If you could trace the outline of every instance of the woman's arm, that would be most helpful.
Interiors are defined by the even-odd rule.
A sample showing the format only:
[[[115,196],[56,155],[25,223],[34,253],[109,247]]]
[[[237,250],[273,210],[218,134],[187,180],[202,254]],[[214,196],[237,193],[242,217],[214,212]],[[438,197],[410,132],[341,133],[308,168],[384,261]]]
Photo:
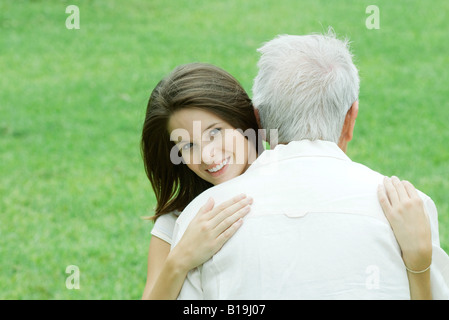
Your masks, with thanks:
[[[148,265],[147,280],[142,299],[151,299],[149,300],[162,299],[171,300],[176,298],[186,276],[188,271],[179,264],[177,262],[170,254],[170,244],[154,236],[151,240],[148,256]]]
[[[250,206],[253,200],[244,195],[240,195],[230,200],[225,202],[214,208],[214,202],[211,197],[191,222],[179,243],[170,252],[170,244],[156,237],[151,240],[148,258],[148,266],[147,281],[142,299],[160,299],[167,300],[176,299],[181,289],[186,276],[189,271],[205,262],[221,249],[225,242],[231,238],[242,224],[242,219],[250,210]]]
[[[411,296],[412,300],[417,300],[432,299],[430,279],[430,268],[432,257],[432,248],[430,224],[429,219],[424,209],[423,202],[413,185],[407,181],[401,181],[396,177],[384,178],[384,186],[379,186],[378,193],[379,201],[392,228],[402,252],[402,257],[407,270]]]

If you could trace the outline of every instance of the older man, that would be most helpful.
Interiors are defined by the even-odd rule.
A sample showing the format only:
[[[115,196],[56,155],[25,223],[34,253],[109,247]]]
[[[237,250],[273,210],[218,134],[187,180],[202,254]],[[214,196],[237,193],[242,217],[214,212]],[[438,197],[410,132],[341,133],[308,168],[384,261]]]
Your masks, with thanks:
[[[347,44],[330,35],[279,36],[259,49],[262,54],[253,89],[253,101],[259,113],[263,129],[277,129],[279,145],[272,150],[264,152],[243,175],[208,190],[194,200],[183,212],[177,222],[173,243],[175,247],[192,218],[209,197],[214,197],[217,203],[225,200],[240,192],[250,195],[254,200],[251,211],[240,229],[213,258],[189,273],[180,294],[179,299],[410,299],[409,281],[400,250],[394,234],[378,202],[376,190],[383,179],[382,175],[350,160],[345,154],[348,142],[352,139],[358,108],[359,76]],[[431,223],[433,260],[430,271],[433,298],[449,298],[448,279],[449,258],[439,246],[437,213],[433,200],[420,192]]]

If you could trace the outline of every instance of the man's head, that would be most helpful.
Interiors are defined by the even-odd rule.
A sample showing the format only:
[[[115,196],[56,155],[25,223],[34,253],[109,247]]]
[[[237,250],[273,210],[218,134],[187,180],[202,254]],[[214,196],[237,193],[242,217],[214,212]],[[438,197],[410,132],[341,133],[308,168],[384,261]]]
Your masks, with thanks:
[[[286,143],[303,139],[331,141],[337,143],[345,152],[347,143],[352,139],[352,133],[358,109],[359,80],[358,71],[352,60],[352,55],[349,50],[348,40],[342,41],[336,38],[335,34],[330,32],[326,35],[310,35],[302,36],[282,35],[268,42],[258,50],[262,54],[258,64],[259,72],[254,81],[253,90],[253,102],[258,110],[262,127],[268,132],[272,129],[278,129],[278,143]],[[267,136],[269,142],[271,137]]]

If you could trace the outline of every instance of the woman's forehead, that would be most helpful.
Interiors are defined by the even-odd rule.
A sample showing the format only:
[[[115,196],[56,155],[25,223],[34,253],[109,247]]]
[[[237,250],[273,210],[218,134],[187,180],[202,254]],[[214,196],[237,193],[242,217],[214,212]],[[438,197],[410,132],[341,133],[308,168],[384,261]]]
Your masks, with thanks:
[[[168,130],[171,131],[181,128],[187,130],[192,134],[195,132],[202,132],[212,127],[216,124],[227,125],[227,124],[223,119],[211,112],[205,110],[194,108],[186,108],[175,112],[170,118],[168,124]]]

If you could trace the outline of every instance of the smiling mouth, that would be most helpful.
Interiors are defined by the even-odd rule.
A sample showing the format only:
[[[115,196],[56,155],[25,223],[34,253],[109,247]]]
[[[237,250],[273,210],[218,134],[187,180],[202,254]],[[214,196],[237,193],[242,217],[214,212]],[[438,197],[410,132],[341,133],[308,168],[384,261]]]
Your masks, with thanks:
[[[229,159],[230,159],[229,157],[225,159],[224,158],[223,162],[211,168],[206,170],[207,171],[210,173],[215,173],[221,170],[223,167],[229,163]]]

